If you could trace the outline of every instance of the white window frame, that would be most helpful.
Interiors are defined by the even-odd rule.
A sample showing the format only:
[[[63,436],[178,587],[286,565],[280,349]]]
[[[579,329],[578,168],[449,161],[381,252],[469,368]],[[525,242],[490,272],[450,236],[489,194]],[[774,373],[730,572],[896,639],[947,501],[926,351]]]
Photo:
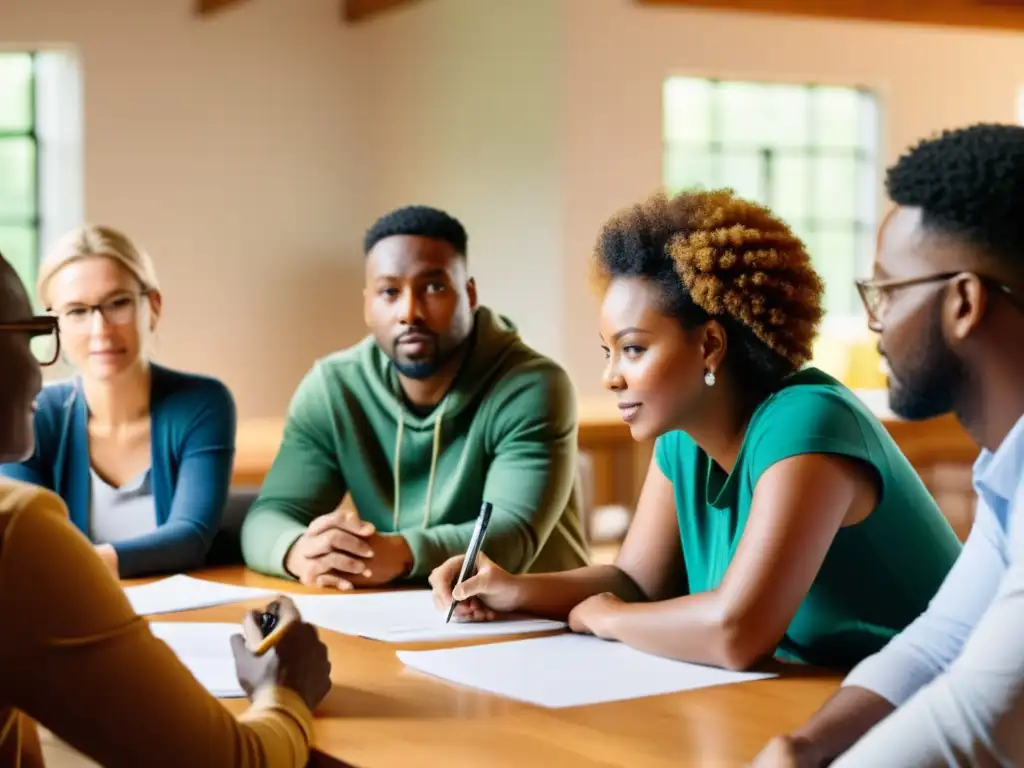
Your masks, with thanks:
[[[31,222],[36,231],[36,264],[57,238],[82,222],[84,217],[82,85],[78,58],[74,50],[49,48],[27,45],[0,45],[0,53],[30,54],[33,59],[33,96],[31,133],[35,144],[35,181],[36,199],[35,214]],[[34,298],[35,286],[28,284],[27,289]]]
[[[675,78],[684,78],[721,83],[738,83],[767,86],[785,85],[812,88],[824,87],[856,89],[870,97],[865,103],[869,108],[861,112],[860,117],[871,124],[862,127],[861,133],[871,142],[863,150],[867,156],[867,165],[861,167],[870,173],[859,176],[858,185],[857,218],[851,221],[852,226],[859,222],[861,229],[858,236],[860,243],[853,269],[855,276],[870,274],[874,255],[874,237],[879,221],[882,188],[883,135],[882,115],[884,108],[883,95],[880,90],[861,83],[816,81],[809,82],[806,78],[772,78],[744,76],[741,72],[713,75],[706,72],[672,72],[662,81],[663,95],[669,81]],[[852,313],[827,313],[822,326],[823,333],[838,340],[858,342],[869,336],[863,307],[856,301],[851,301]],[[667,163],[670,149],[675,145],[662,129],[663,157]],[[670,182],[667,172],[663,171],[666,185]],[[669,106],[663,101],[663,113]],[[850,291],[856,290],[851,284]]]

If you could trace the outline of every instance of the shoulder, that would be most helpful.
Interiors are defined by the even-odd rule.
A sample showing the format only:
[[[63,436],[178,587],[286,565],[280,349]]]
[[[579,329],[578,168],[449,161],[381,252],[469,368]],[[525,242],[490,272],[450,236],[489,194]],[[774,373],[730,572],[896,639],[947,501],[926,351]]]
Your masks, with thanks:
[[[371,337],[345,349],[334,352],[317,359],[301,378],[291,399],[289,412],[306,411],[311,408],[318,412],[345,392],[357,392],[365,395],[376,376],[373,372],[376,366],[387,367],[375,360],[378,351]]]
[[[512,395],[534,395],[539,398],[550,398],[563,403],[566,398],[570,398],[574,406],[576,397],[575,387],[565,369],[554,360],[536,351],[521,341],[512,348],[499,365],[490,388],[492,397],[502,398]]]
[[[838,381],[816,369],[807,369],[794,374],[781,388],[771,395],[759,406],[751,422],[751,430],[760,438],[773,437],[789,440],[814,439],[830,436],[860,443],[881,428],[879,421],[857,395]]]
[[[579,418],[579,408],[576,390],[570,378],[563,368],[552,360],[530,350],[527,354],[514,353],[515,359],[506,358],[484,395],[480,413],[493,427],[501,432],[529,427],[543,429],[544,434],[575,437]]]
[[[48,382],[44,385],[36,399],[37,412],[44,412],[48,415],[69,407],[78,391],[76,380],[71,378]]]
[[[59,519],[67,517],[67,510],[63,501],[56,493],[34,484],[6,478],[0,478],[0,529],[5,530],[20,513],[27,512],[34,514],[51,514]]]
[[[84,599],[89,609],[85,611],[48,611],[44,623],[36,621],[34,631],[48,637],[97,636],[114,625],[106,618],[114,604],[121,624],[131,615],[130,607],[105,565],[96,557],[89,541],[69,520],[67,507],[57,494],[41,488],[3,479],[0,483],[0,554],[5,589],[16,591],[22,596],[30,595],[34,605],[81,604]],[[53,575],[52,563],[60,563],[61,570],[74,574],[73,580]],[[92,623],[83,629],[79,618],[88,617]],[[32,633],[32,620],[26,625]]]
[[[381,375],[387,366],[387,360],[376,344],[372,336],[368,336],[359,342],[347,348],[329,353],[318,358],[303,376],[298,386],[296,394],[316,390],[322,390],[327,387],[333,390],[350,388],[377,375]],[[373,373],[380,368],[381,374]]]
[[[81,535],[70,523],[66,505],[57,494],[47,489],[25,482],[3,478],[0,482],[0,557],[4,562],[4,572],[11,568],[35,586],[39,585],[28,576],[25,564],[34,567],[43,562],[61,562],[63,567],[71,567],[72,563],[62,558],[64,551],[58,547],[62,541],[81,539]]]
[[[681,430],[672,430],[657,437],[655,441],[655,450],[667,455],[674,455],[695,448],[696,444],[690,436],[685,432]]]
[[[851,458],[870,466],[875,475],[887,475],[900,464],[902,458],[883,425],[855,393],[831,377],[815,369],[807,369],[794,375],[759,407],[752,420],[744,447],[745,461],[755,479],[773,464],[784,459],[805,454],[826,454]]]
[[[176,370],[154,365],[152,370],[153,380],[153,401],[151,405],[155,421],[167,420],[174,422],[187,421],[200,415],[204,418],[224,419],[233,423],[236,418],[236,407],[233,395],[224,383],[211,376]]]
[[[863,405],[855,393],[836,379],[815,368],[807,368],[795,373],[786,379],[780,387],[765,400],[760,409],[765,410],[793,405],[816,404],[846,408],[855,404],[859,406]]]
[[[576,440],[579,412],[575,387],[562,367],[552,360],[517,342],[515,348],[507,350],[486,374],[487,379],[482,382],[479,372],[457,387],[458,408],[474,409],[473,419],[480,421],[499,443],[510,435],[530,435],[545,440]]]
[[[35,400],[36,411],[34,418],[37,441],[47,444],[61,432],[61,425],[72,412],[77,399],[84,397],[74,379],[66,379],[46,383]]]
[[[688,434],[680,430],[673,430],[659,436],[655,441],[654,456],[660,470],[669,480],[675,483],[677,478],[688,471],[698,451],[696,444]]]
[[[356,345],[319,357],[302,376],[289,400],[285,424],[286,436],[291,430],[318,431],[330,427],[335,421],[334,416],[344,413],[351,407],[365,408],[368,400],[376,400],[383,396],[379,390],[386,374],[386,364],[377,359],[380,354],[372,337],[366,337]]]
[[[377,363],[376,359],[380,352],[373,338],[367,337],[358,343],[344,349],[330,353],[317,359],[307,373],[304,379],[315,379],[321,381],[334,380],[349,381],[353,376],[366,377],[368,373]]]

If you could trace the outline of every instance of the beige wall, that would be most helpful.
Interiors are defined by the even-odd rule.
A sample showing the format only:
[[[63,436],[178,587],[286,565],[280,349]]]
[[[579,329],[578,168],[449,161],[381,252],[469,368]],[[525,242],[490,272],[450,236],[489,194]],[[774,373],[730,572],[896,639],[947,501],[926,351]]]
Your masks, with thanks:
[[[364,68],[360,84],[369,140],[363,148],[365,166],[361,194],[371,216],[410,202],[442,206],[462,221],[469,234],[469,264],[478,284],[481,301],[510,316],[527,342],[548,354],[562,358],[566,339],[561,323],[561,298],[563,294],[560,53],[561,5],[557,0],[431,0],[377,19],[358,32]]]
[[[85,217],[124,228],[154,254],[165,295],[165,312],[157,355],[163,363],[215,374],[233,388],[242,416],[280,414],[299,378],[316,356],[358,338],[363,332],[359,302],[363,264],[357,242],[364,222],[357,204],[361,188],[352,164],[360,143],[354,97],[353,30],[341,23],[337,0],[261,0],[206,21],[193,16],[191,0],[0,0],[0,40],[6,46],[71,45],[80,56],[84,89]]]
[[[1018,87],[1024,83],[1024,34],[977,32],[896,25],[823,21],[750,14],[636,7],[625,0],[565,0],[565,87],[564,159],[566,305],[567,363],[581,391],[596,392],[602,359],[594,339],[596,304],[583,287],[586,259],[602,219],[618,207],[652,192],[661,182],[661,84],[664,77],[675,74],[863,84],[879,91],[883,104],[883,153],[888,162],[910,143],[937,129],[983,120],[1015,121]]]
[[[192,17],[190,0],[32,0],[0,0],[0,44],[71,44],[78,50],[85,75],[85,216],[122,226],[154,253],[168,299],[159,357],[168,364],[213,373],[233,387],[243,417],[281,413],[295,384],[316,356],[361,337],[361,234],[375,216],[396,205],[420,202],[446,207],[466,223],[483,301],[514,317],[528,341],[565,362],[583,394],[597,393],[602,357],[596,341],[596,304],[586,289],[586,260],[604,216],[656,188],[661,182],[661,81],[674,73],[867,84],[884,97],[885,158],[934,129],[985,119],[1015,120],[1017,88],[1024,82],[1024,38],[1020,35],[637,7],[627,0],[428,0],[354,28],[339,21],[337,0],[257,0],[208,21]]]

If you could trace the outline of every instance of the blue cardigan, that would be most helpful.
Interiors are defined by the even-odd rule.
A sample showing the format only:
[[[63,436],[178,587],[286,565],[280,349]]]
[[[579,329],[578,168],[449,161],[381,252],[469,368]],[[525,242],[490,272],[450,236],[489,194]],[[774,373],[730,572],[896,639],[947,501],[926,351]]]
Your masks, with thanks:
[[[158,530],[114,544],[122,578],[165,572],[177,572],[201,566],[219,528],[229,490],[234,456],[237,413],[229,390],[218,380],[151,365],[151,473]],[[37,484],[58,493],[68,506],[72,523],[88,537],[91,499],[91,480],[87,430],[88,408],[77,378],[46,385],[37,399],[34,455],[21,464],[0,464],[0,475]]]

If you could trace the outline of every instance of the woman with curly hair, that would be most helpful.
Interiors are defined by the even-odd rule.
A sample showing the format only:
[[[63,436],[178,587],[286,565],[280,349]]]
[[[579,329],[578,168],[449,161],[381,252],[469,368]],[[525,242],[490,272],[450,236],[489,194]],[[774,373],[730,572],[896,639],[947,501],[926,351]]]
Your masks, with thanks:
[[[882,425],[851,391],[821,371],[806,366],[821,317],[822,284],[801,241],[767,209],[720,190],[654,196],[619,213],[604,226],[593,258],[594,273],[602,293],[601,336],[608,362],[604,378],[636,440],[658,439],[632,524],[614,565],[597,565],[557,574],[509,575],[481,554],[477,574],[453,590],[462,620],[488,620],[498,612],[521,611],[568,620],[571,628],[662,656],[736,669],[747,669],[765,657],[846,668],[878,650],[923,611],[956,559],[961,545],[925,487]],[[447,609],[462,559],[457,556],[430,575],[437,603]]]

